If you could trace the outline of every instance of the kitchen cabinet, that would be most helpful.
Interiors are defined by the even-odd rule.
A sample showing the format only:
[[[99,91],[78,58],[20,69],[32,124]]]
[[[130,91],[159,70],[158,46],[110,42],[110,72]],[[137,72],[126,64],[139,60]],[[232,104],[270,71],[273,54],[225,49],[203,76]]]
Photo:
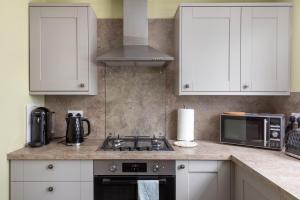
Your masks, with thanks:
[[[230,161],[176,161],[176,199],[179,200],[230,200]]]
[[[10,164],[10,186],[11,200],[38,200],[42,199],[57,200],[66,200],[70,199],[75,200],[93,200],[93,161],[81,160],[70,160],[66,161],[62,160],[12,160]]]
[[[236,4],[218,4],[184,3],[179,6],[175,19],[175,26],[176,66],[176,92],[180,95],[289,95],[290,91],[290,26],[291,4],[274,3]]]
[[[282,92],[289,91],[290,85],[290,68],[289,70],[290,62],[290,44],[290,8],[286,7],[242,7],[241,38],[241,77],[242,91],[257,92],[271,91],[276,92]]]
[[[252,199],[259,200],[282,200],[287,198],[281,198],[281,194],[280,190],[273,185],[272,185],[265,179],[256,174],[255,174],[236,165],[234,165],[233,168],[234,173],[233,174],[234,200],[254,200]]]
[[[92,9],[86,4],[46,4],[32,3],[29,8],[30,18],[29,22],[30,24],[30,94],[37,95],[97,95],[97,71],[96,62],[97,40],[97,19]]]

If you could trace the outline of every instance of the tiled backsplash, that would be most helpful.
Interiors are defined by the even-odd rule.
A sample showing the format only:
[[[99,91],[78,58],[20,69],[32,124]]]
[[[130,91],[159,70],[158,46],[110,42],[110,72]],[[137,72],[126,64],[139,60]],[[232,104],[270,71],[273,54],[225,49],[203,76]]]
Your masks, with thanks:
[[[86,116],[91,121],[92,131],[90,138],[104,138],[107,133],[114,133],[124,135],[145,135],[160,134],[165,135],[170,139],[176,139],[177,115],[177,109],[185,105],[195,109],[195,138],[199,139],[214,140],[218,140],[219,126],[219,114],[225,111],[268,112],[275,112],[279,113],[286,112],[297,111],[297,105],[300,105],[300,94],[293,94],[289,97],[264,97],[242,96],[178,96],[174,94],[174,65],[172,63],[165,68],[110,67],[106,67],[99,64],[98,75],[98,83],[99,91],[97,96],[46,96],[46,106],[56,112],[56,128],[57,136],[61,136],[65,134],[65,115],[68,109],[77,110],[83,110]],[[149,41],[150,45],[162,51],[173,55],[173,27],[174,21],[171,19],[154,19],[149,21]],[[122,20],[114,19],[100,19],[98,22],[98,53],[120,46],[122,43]]]

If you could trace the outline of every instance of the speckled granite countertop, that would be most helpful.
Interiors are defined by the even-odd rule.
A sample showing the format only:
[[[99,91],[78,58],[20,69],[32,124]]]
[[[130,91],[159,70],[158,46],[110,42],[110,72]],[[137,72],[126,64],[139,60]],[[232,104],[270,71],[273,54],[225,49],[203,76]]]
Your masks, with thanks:
[[[127,152],[97,151],[97,150],[104,140],[87,140],[79,147],[70,147],[54,142],[46,146],[39,148],[23,148],[8,154],[7,157],[10,160],[34,160],[57,159],[90,159],[94,160],[99,159],[138,159],[179,160],[231,160],[238,165],[247,169],[266,179],[269,182],[279,189],[286,193],[287,199],[300,199],[300,160],[295,159],[288,156],[281,152],[250,148],[218,144],[213,142],[203,141],[197,141],[199,145],[193,148],[186,148],[174,147],[175,151],[169,152]]]

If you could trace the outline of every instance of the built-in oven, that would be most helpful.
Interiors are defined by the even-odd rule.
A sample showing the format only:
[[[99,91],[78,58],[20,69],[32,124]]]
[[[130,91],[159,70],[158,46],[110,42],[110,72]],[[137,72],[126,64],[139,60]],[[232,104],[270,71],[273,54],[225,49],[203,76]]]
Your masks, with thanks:
[[[157,185],[158,189],[158,194],[156,194],[160,200],[175,200],[175,183],[175,161],[134,160],[101,160],[97,161],[94,161],[94,200],[138,200],[138,192],[139,184],[140,180],[154,180]]]
[[[285,126],[285,120],[284,115],[280,114],[255,114],[247,113],[239,115],[231,114],[221,114],[220,142],[223,143],[235,144],[240,145],[256,147],[278,150],[282,149],[284,144]]]

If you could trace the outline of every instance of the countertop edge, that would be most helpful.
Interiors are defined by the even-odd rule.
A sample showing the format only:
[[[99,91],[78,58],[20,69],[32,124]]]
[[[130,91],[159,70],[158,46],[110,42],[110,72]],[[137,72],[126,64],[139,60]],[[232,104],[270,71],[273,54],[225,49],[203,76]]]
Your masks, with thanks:
[[[251,173],[256,175],[260,178],[264,179],[266,181],[274,187],[278,188],[281,192],[283,192],[290,198],[296,199],[298,200],[299,198],[289,191],[288,191],[271,180],[267,177],[262,174],[258,171],[253,168],[238,158],[238,156],[232,155],[231,157],[231,161],[238,165],[240,167],[244,168],[245,170],[249,170]]]

